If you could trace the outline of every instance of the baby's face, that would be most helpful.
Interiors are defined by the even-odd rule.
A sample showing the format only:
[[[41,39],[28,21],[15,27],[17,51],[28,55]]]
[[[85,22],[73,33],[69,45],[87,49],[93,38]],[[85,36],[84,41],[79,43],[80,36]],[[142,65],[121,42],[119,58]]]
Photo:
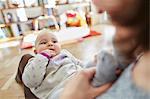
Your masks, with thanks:
[[[61,47],[55,35],[51,33],[44,33],[40,35],[37,37],[37,38],[35,46],[35,51],[36,53],[40,53],[45,50],[49,51],[49,53],[53,56],[54,56],[60,53]]]

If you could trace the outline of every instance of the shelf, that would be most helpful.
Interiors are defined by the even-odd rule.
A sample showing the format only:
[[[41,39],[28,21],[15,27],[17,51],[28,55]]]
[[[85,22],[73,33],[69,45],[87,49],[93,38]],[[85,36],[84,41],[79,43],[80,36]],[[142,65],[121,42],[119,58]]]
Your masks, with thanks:
[[[17,24],[24,23],[31,22],[36,19],[29,19],[31,20],[17,22],[6,23],[4,24],[0,24],[0,27],[6,27],[11,25],[12,24]]]
[[[11,41],[20,40],[24,37],[22,36],[16,36],[18,37],[14,37],[4,38],[0,39],[0,43],[8,42]]]
[[[24,23],[31,22],[35,19],[31,19],[26,21],[15,22],[7,23],[8,24],[17,24]]]
[[[32,8],[43,7],[41,6],[35,6],[31,7],[33,6],[29,7],[25,6],[26,7],[18,7],[10,8],[6,8],[0,9],[1,10],[5,10],[14,9],[25,8],[25,9],[28,8]]]
[[[69,6],[72,5],[70,6],[75,5],[89,5],[89,2],[76,2],[74,3],[69,3],[61,4],[57,4],[54,6],[46,4],[45,5],[35,6],[31,6],[27,7],[29,6],[20,7],[16,7],[12,8],[14,7],[10,8],[6,8],[0,9],[1,10],[6,10],[13,9],[26,8],[24,9],[28,8],[32,8],[41,7],[50,8],[54,8],[58,6],[67,6],[67,5]],[[50,6],[52,7],[49,7]]]
[[[56,8],[60,6],[89,6],[90,5],[89,2],[76,2],[78,3],[73,3],[61,4],[57,4],[53,7],[49,7],[48,5],[45,5],[45,8]]]
[[[91,5],[87,2],[84,2],[80,3],[72,3],[64,5],[58,5],[55,7],[60,6],[77,6],[75,7],[79,6],[81,7],[82,6],[87,6]]]
[[[56,4],[56,6],[66,5],[70,5],[79,4],[88,3],[90,2],[73,2],[75,3],[70,3],[60,4]]]
[[[42,20],[52,18],[55,16],[41,16],[43,17],[39,17],[35,20]]]
[[[44,3],[43,0],[42,0],[40,4],[42,5],[34,6],[25,6],[17,7],[19,6],[11,7],[6,6],[7,8],[0,9],[0,10],[2,14],[0,18],[1,18],[5,19],[3,23],[3,20],[1,25],[0,23],[0,29],[5,30],[7,30],[3,32],[9,38],[0,39],[0,43],[14,40],[17,40],[23,37],[19,36],[18,36],[20,32],[22,33],[26,33],[26,31],[35,30],[35,31],[43,28],[39,28],[41,26],[38,26],[39,24],[45,21],[52,19],[52,20],[54,23],[56,29],[54,30],[60,30],[58,23],[59,19],[59,12],[60,12],[64,13],[67,8],[67,10],[73,9],[79,7],[81,7],[86,8],[82,10],[86,10],[88,6],[90,9],[90,2],[86,1],[80,2],[69,3],[61,4],[52,5],[42,4]],[[27,17],[27,20],[18,21],[23,17],[18,17],[20,16],[16,13],[21,13],[16,11],[18,10],[17,9],[23,8],[25,9],[25,13]],[[37,26],[38,28],[36,28],[35,24],[38,23]],[[42,15],[50,15],[48,16],[44,16]],[[43,16],[44,17],[38,18],[41,16]],[[51,9],[46,9],[48,8],[53,8]],[[9,37],[8,34],[11,34]],[[11,37],[11,36],[15,36],[16,37]],[[45,24],[42,26],[46,26]],[[12,31],[7,31],[9,30],[11,30]],[[58,16],[57,14],[58,11]],[[7,14],[10,13],[12,14]],[[22,12],[21,14],[23,15]],[[49,16],[52,15],[54,16]],[[70,6],[70,9],[69,8]],[[35,9],[32,9],[33,8]],[[10,20],[11,19],[13,20]],[[15,30],[17,31],[14,31]]]

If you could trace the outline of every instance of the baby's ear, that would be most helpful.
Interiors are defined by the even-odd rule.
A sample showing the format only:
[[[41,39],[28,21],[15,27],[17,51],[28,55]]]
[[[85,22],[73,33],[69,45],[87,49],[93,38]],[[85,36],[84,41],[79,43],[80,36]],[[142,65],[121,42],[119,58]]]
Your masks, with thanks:
[[[34,48],[34,53],[37,54],[37,52]]]

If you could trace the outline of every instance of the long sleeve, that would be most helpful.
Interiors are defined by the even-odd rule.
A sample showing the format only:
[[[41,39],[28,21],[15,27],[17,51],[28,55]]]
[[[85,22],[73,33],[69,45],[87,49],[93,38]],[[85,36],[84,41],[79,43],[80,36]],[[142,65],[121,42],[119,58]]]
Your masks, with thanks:
[[[106,50],[102,50],[97,56],[96,72],[95,76],[94,77],[93,82],[92,82],[94,86],[100,86],[108,82],[109,82],[113,81],[117,79],[116,72],[115,72],[117,67],[119,67],[119,65],[114,57],[111,53]]]
[[[63,53],[67,54],[67,56],[69,56],[74,64],[77,65],[81,66],[82,68],[84,66],[83,62],[80,60],[76,58],[68,51],[63,49],[62,52]]]
[[[43,80],[44,78],[44,76],[46,72],[46,67],[48,63],[49,60],[44,56],[40,54],[37,54],[35,57],[30,59],[25,68],[22,76],[23,83],[28,87],[31,88],[35,88],[39,86]]]

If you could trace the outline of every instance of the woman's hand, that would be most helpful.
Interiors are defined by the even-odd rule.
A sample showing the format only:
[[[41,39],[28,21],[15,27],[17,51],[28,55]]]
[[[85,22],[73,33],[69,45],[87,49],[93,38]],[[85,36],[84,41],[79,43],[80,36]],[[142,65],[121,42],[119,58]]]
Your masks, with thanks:
[[[94,88],[91,84],[91,80],[93,77],[95,73],[95,68],[90,68],[88,69],[82,70],[78,72],[77,73],[77,74],[73,76],[71,80],[69,80],[64,89],[61,95],[60,94],[60,99],[93,99],[97,96],[102,94],[103,93],[109,88],[110,88],[112,84],[111,83],[103,85],[103,86],[96,88]]]

